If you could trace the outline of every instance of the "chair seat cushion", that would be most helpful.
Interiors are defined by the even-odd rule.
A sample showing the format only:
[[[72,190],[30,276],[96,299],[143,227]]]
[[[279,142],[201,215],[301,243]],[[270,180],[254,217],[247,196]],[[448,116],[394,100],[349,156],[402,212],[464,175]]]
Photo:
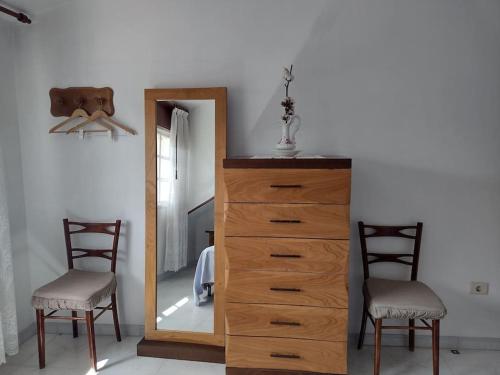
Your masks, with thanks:
[[[438,296],[424,283],[417,281],[406,281],[372,278],[365,280],[364,289],[364,293],[366,305],[370,314],[376,319],[442,319],[447,313],[446,308]]]
[[[80,310],[91,311],[104,299],[110,296],[116,291],[116,275],[112,272],[94,272],[71,269],[66,274],[36,290],[33,294],[32,299],[32,306],[36,309],[41,309],[46,308],[60,310]]]

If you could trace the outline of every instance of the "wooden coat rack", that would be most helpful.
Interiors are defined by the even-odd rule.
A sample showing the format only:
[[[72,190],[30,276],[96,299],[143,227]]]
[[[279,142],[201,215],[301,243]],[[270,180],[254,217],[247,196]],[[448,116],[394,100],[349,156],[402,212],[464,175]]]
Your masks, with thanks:
[[[133,135],[137,134],[135,130],[118,122],[111,117],[115,112],[113,101],[113,90],[109,87],[100,88],[88,87],[71,87],[67,88],[52,88],[49,92],[51,103],[51,114],[55,117],[69,117],[50,129],[48,133],[82,133],[107,132],[112,134],[115,127],[119,128]],[[77,119],[83,119],[81,123],[72,127],[68,130],[60,130],[67,124]],[[84,130],[85,125],[95,123],[99,125],[100,129]]]
[[[115,110],[113,103],[113,90],[108,87],[101,88],[87,87],[71,87],[67,88],[53,88],[48,92],[51,100],[51,114],[55,117],[70,117],[75,110],[79,108],[90,114],[99,109],[101,109],[110,116],[113,116]],[[103,98],[103,108],[99,108],[98,98]]]

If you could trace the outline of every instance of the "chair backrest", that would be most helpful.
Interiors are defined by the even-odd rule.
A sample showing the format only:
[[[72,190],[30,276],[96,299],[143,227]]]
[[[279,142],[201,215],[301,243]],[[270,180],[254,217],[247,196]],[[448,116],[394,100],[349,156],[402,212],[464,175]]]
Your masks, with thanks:
[[[121,220],[117,220],[113,223],[90,223],[69,221],[68,219],[63,219],[67,256],[69,270],[74,268],[73,259],[89,257],[98,257],[107,259],[111,261],[111,271],[116,272],[116,266],[118,243],[121,224]],[[92,233],[103,234],[113,236],[112,249],[98,249],[76,248],[72,247],[71,235],[79,233]],[[79,228],[73,229],[70,229],[75,226]]]
[[[365,280],[369,278],[369,265],[373,263],[390,262],[411,266],[411,280],[415,281],[417,278],[421,239],[423,223],[418,222],[416,226],[392,226],[366,225],[361,220],[358,224],[362,254],[364,277]],[[392,253],[372,252],[367,249],[367,239],[373,237],[398,237],[413,240],[413,251],[410,253]],[[415,231],[414,235],[405,233],[403,231]]]

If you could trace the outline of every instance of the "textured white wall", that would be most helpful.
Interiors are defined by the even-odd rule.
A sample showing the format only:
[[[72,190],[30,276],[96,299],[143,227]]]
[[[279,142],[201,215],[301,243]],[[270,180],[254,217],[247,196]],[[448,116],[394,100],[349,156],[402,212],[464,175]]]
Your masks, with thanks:
[[[189,115],[189,160],[188,171],[189,175],[188,198],[188,210],[191,210],[208,199],[214,196],[215,182],[215,101],[202,101],[192,106]]]
[[[196,207],[214,196],[215,182],[215,101],[198,101],[189,106],[189,172],[188,205],[190,210]],[[198,259],[200,254],[209,245],[207,230],[213,230],[214,226],[214,208],[212,203],[209,203],[190,214],[188,222],[188,263],[194,263]]]
[[[118,265],[122,322],[139,325],[143,322],[144,238],[144,135],[143,89],[149,87],[228,86],[229,98],[229,154],[267,153],[280,136],[278,127],[281,65],[294,63],[297,78],[291,89],[304,125],[298,136],[299,148],[310,153],[343,154],[353,158],[351,280],[351,330],[357,330],[361,303],[360,292],[361,265],[354,222],[360,219],[382,223],[425,221],[420,276],[440,294],[450,311],[442,326],[444,335],[500,337],[498,314],[500,310],[500,200],[499,196],[500,120],[500,23],[500,3],[495,0],[424,0],[250,1],[237,0],[169,1],[94,0],[83,2],[69,2],[38,16],[31,26],[17,28],[16,76],[27,220],[33,288],[65,272],[64,244],[60,219],[65,216],[99,219],[121,218],[127,221]],[[101,136],[81,142],[69,136],[49,136],[46,131],[56,120],[49,113],[48,89],[63,86],[110,85],[115,91],[116,118],[140,131],[137,137],[122,137],[116,144]],[[491,290],[487,298],[468,295],[470,280],[490,281]]]
[[[0,143],[3,163],[3,167],[0,173],[3,173],[6,183],[7,198],[13,256],[18,324],[18,328],[22,330],[32,323],[34,314],[30,304],[31,291],[28,248],[26,242],[26,226],[22,172],[21,155],[15,93],[14,40],[14,28],[11,22],[0,20],[0,72],[1,76],[0,93]]]

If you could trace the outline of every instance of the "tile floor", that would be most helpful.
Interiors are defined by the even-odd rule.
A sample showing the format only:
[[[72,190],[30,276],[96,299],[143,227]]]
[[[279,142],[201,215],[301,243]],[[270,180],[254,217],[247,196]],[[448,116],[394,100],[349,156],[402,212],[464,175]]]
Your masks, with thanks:
[[[224,365],[140,357],[136,357],[136,345],[140,337],[127,337],[120,343],[116,343],[113,336],[100,336],[96,338],[98,351],[99,365],[98,375],[154,375],[158,374],[173,375],[224,375]],[[69,335],[53,335],[47,335],[47,366],[43,371],[37,368],[37,358],[36,337],[32,338],[23,344],[19,354],[9,358],[7,364],[0,366],[0,375],[32,375],[39,374],[62,375],[95,375],[94,371],[89,369],[87,353],[87,341],[85,335],[75,340]],[[447,350],[441,350],[441,375],[500,375],[500,352],[488,351],[465,350],[459,355],[452,354]],[[431,354],[429,349],[418,349],[413,353],[409,353],[405,348],[396,348],[384,347],[382,354],[382,375],[432,375]],[[350,375],[370,375],[372,371],[372,347],[366,346],[362,351],[351,350],[349,363]]]

